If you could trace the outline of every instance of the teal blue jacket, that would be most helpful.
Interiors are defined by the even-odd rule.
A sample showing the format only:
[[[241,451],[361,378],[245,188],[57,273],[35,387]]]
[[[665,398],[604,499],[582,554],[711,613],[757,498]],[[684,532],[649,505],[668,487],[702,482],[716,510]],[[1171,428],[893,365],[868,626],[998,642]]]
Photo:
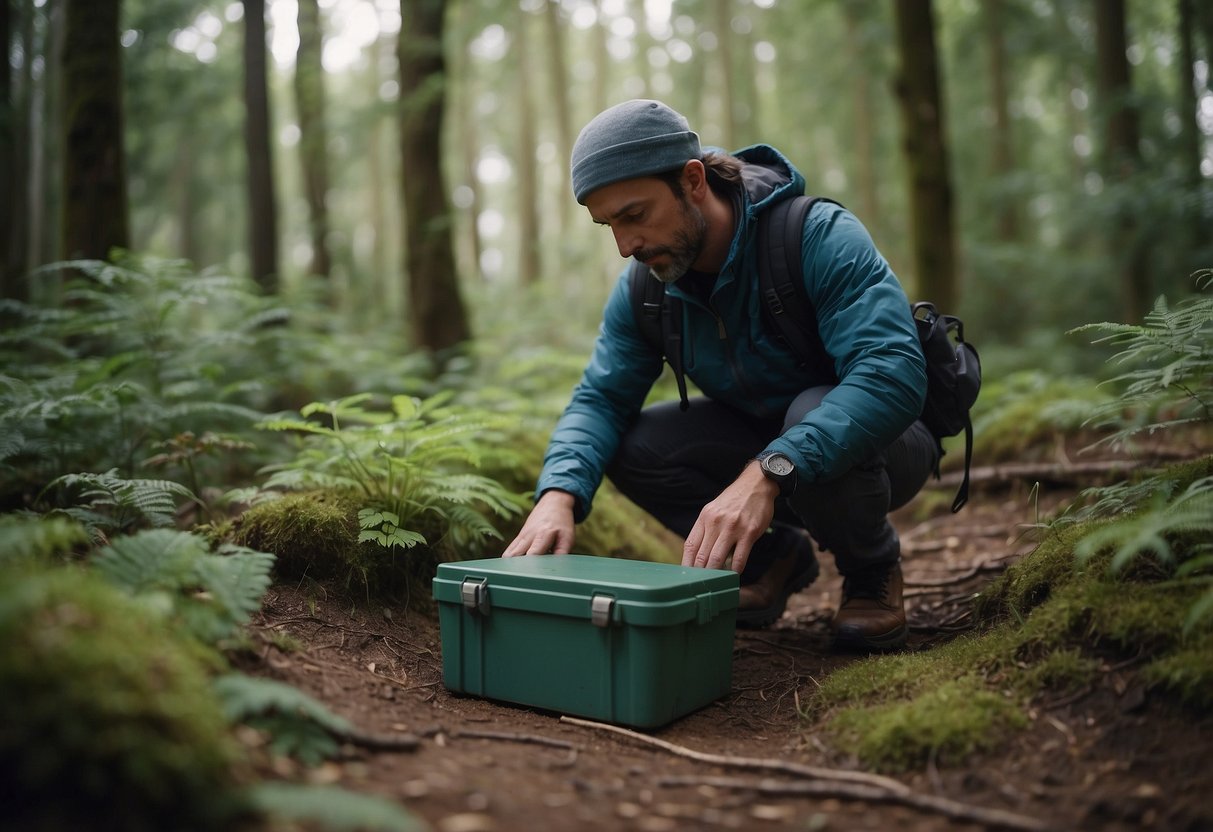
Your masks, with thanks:
[[[826,481],[836,477],[892,442],[920,415],[926,388],[924,361],[907,298],[895,275],[857,218],[839,205],[818,201],[805,221],[802,248],[806,289],[816,311],[822,343],[831,358],[838,382],[822,404],[768,445],[767,450],[784,452],[795,462],[802,481]],[[781,417],[799,392],[835,380],[813,376],[822,371],[797,367],[795,358],[765,330],[757,287],[756,218],[772,204],[804,192],[804,178],[781,153],[769,146],[757,145],[733,154],[746,161],[741,215],[728,254],[706,303],[672,285],[666,290],[683,298],[683,365],[687,376],[706,396],[758,417]],[[535,495],[557,488],[574,494],[578,522],[587,516],[604,471],[663,368],[663,358],[643,338],[630,304],[626,266],[607,303],[591,359],[552,435]]]

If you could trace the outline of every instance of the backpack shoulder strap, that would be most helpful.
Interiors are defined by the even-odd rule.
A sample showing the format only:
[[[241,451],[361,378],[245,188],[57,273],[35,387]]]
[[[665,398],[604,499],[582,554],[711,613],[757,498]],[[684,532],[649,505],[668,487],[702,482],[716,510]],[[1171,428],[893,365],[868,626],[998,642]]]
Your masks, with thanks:
[[[674,373],[680,398],[680,410],[687,411],[689,404],[685,376],[682,365],[682,303],[680,299],[667,293],[664,283],[652,277],[648,268],[638,261],[633,261],[629,270],[629,298],[637,324],[642,336],[650,346],[664,356]]]
[[[802,196],[778,202],[760,216],[757,233],[758,284],[769,329],[795,357],[802,368],[814,368],[824,376],[836,378],[833,362],[821,341],[814,307],[805,289],[802,246],[804,224],[813,205],[819,201],[834,202],[826,198]]]

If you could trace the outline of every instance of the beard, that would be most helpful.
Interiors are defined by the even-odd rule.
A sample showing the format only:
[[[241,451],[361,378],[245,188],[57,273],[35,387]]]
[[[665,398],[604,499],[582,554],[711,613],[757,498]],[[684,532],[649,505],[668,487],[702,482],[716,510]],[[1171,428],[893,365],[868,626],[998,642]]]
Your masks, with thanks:
[[[637,260],[644,261],[663,256],[668,259],[668,264],[649,266],[652,275],[662,282],[668,284],[674,283],[686,274],[703,251],[707,230],[707,222],[702,213],[684,198],[680,200],[682,207],[682,223],[675,233],[673,245],[659,246],[642,250],[634,255]]]

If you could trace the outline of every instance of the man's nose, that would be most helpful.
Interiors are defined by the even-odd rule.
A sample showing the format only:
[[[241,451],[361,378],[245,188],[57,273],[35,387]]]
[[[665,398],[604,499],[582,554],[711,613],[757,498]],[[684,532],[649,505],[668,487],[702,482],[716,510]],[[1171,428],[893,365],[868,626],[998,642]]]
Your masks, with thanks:
[[[632,256],[643,247],[641,238],[637,235],[625,230],[620,230],[612,229],[614,234],[618,250],[622,258],[626,259]]]

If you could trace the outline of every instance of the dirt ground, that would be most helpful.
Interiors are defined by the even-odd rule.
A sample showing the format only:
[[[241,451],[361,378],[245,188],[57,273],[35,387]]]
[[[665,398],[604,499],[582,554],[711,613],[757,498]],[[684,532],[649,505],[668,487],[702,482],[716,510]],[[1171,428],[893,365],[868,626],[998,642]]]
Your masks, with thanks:
[[[410,733],[422,738],[416,751],[372,751],[348,745],[340,759],[302,773],[283,761],[281,773],[395,799],[439,832],[762,829],[931,831],[1006,828],[1132,830],[1213,830],[1213,715],[1193,714],[1150,692],[1135,678],[1133,658],[1108,657],[1098,686],[1074,696],[1042,698],[1031,711],[1031,726],[997,754],[978,756],[961,768],[928,767],[894,778],[933,805],[911,806],[871,787],[690,758],[630,737],[560,720],[560,715],[454,695],[442,686],[439,627],[435,618],[400,608],[368,607],[312,590],[278,586],[267,595],[255,629],[263,646],[250,672],[295,683],[367,733]],[[799,716],[823,677],[857,657],[831,653],[827,625],[838,601],[840,582],[827,555],[819,582],[793,599],[784,618],[768,631],[738,631],[734,642],[732,691],[718,702],[647,735],[687,749],[732,758],[759,758],[835,770],[860,771],[856,759],[813,736]],[[980,494],[958,516],[949,513],[924,521],[899,516],[912,636],[907,650],[922,650],[966,630],[970,595],[1034,545],[1030,525],[1068,494]],[[303,649],[278,649],[276,632],[289,634]],[[964,820],[972,809],[1008,813],[983,820]]]

